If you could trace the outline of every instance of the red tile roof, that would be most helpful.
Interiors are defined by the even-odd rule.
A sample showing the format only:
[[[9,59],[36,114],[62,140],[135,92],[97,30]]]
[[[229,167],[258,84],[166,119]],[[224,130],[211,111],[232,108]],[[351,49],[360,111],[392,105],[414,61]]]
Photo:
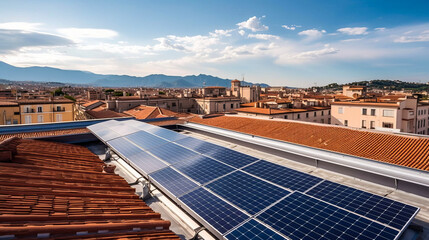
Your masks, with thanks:
[[[194,122],[264,137],[281,140],[288,142],[302,145],[341,153],[389,163],[417,169],[429,171],[429,139],[423,138],[361,130],[357,130],[341,127],[326,125],[326,126],[288,121],[266,120],[238,117],[232,117],[224,116],[221,117],[202,119],[196,116],[190,120]]]
[[[93,101],[92,101],[85,103],[81,106],[86,107],[87,107],[100,102],[104,102],[101,100],[95,100]]]
[[[181,239],[169,230],[170,222],[161,219],[160,214],[155,212],[142,201],[138,197],[124,179],[115,174],[102,172],[103,162],[86,148],[81,146],[32,140],[15,139],[0,145],[2,156],[15,145],[17,150],[11,162],[4,162],[5,158],[0,157],[0,236],[13,235],[18,238],[37,238],[38,234],[48,234],[49,239],[63,239],[80,238],[103,239]],[[83,233],[77,237],[77,233]]]
[[[86,128],[77,128],[79,129],[74,129],[54,130],[50,131],[32,132],[15,133],[11,134],[6,134],[0,135],[0,141],[13,137],[26,138],[49,137],[47,136],[57,136],[73,134],[78,134],[91,132]]]
[[[127,117],[128,115],[123,113],[119,113],[105,108],[105,104],[102,105],[91,110],[87,110],[86,113],[96,119],[107,118],[108,118]]]
[[[179,113],[166,109],[158,107],[142,105],[141,105],[131,109],[123,112],[126,114],[133,116],[137,119],[151,119],[155,118],[174,117],[187,117],[190,115],[187,113]]]
[[[399,105],[396,103],[385,103],[367,102],[334,102],[330,104],[333,105],[349,105],[354,106],[352,105],[361,106],[366,106],[383,107],[388,107],[399,108]]]

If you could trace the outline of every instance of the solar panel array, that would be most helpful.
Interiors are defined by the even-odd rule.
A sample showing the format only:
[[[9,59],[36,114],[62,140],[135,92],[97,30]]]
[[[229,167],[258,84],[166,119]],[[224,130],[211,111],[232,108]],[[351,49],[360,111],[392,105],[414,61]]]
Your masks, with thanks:
[[[120,121],[111,120],[97,124],[88,127],[95,135],[132,166],[191,215],[202,223],[217,237],[227,239],[397,239],[417,213],[418,208],[326,180],[238,152],[224,147],[169,130],[134,120]]]

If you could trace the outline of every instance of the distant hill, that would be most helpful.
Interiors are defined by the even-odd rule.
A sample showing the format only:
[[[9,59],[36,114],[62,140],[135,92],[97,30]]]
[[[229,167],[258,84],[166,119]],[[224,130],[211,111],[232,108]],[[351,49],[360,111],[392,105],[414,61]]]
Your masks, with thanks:
[[[353,82],[346,84],[341,84],[333,83],[320,88],[337,90],[341,90],[343,86],[347,85],[351,85],[366,86],[369,88],[379,89],[400,90],[404,89],[407,90],[413,90],[418,91],[425,90],[429,90],[429,85],[425,83],[420,83],[406,82],[398,80],[371,80],[369,81],[365,81]]]
[[[219,86],[230,87],[231,79],[224,79],[204,74],[185,76],[171,76],[160,74],[154,74],[142,77],[123,75],[109,75],[97,74],[85,71],[73,70],[64,70],[56,68],[46,67],[16,67],[0,61],[0,78],[15,81],[53,82],[65,83],[69,84],[88,85],[107,87],[149,87],[172,88],[189,88],[207,86]],[[243,85],[251,85],[254,83],[244,82]],[[267,84],[258,84],[262,87],[267,87]]]

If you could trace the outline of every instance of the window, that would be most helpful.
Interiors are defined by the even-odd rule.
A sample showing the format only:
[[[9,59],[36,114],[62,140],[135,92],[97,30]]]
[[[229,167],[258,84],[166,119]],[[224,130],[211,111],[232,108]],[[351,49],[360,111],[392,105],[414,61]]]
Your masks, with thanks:
[[[376,109],[371,109],[371,116],[375,116],[376,114]]]
[[[57,111],[61,111],[61,106],[57,106],[56,109]]]
[[[324,116],[324,111],[321,111],[321,116]]]
[[[17,119],[13,119],[13,124],[18,124],[18,120]]]
[[[348,120],[344,120],[344,126],[348,126]]]
[[[324,119],[321,119],[321,123],[324,123]]]
[[[330,109],[329,111],[328,109],[328,115],[332,114],[331,113]]]
[[[309,118],[309,113],[306,113],[306,118]]]
[[[297,114],[297,119],[300,119],[300,114]]]
[[[343,107],[339,107],[338,110],[338,114],[343,114]]]
[[[225,110],[226,106],[226,104],[223,104],[223,110]]]
[[[362,115],[367,115],[367,110],[368,109],[364,108],[362,110]]]
[[[317,112],[314,112],[314,117],[316,117],[317,116]]]
[[[235,107],[233,107],[233,102],[231,105],[231,109]]]
[[[172,107],[176,107],[176,103],[174,101],[172,104]]]
[[[56,114],[56,122],[61,122],[62,120],[62,114]]]
[[[375,129],[375,121],[371,121],[370,124],[370,129]]]
[[[32,120],[31,116],[25,116],[25,123],[28,124],[32,122]]]
[[[284,119],[288,119],[288,116],[286,115],[285,114]]]
[[[38,115],[38,119],[37,117],[38,120],[38,123],[43,123],[43,115]]]
[[[386,117],[393,117],[394,115],[394,110],[383,110],[383,116]],[[411,112],[410,113],[411,115]]]
[[[40,106],[38,106],[37,111],[39,112],[43,112],[43,108]]]
[[[366,120],[362,120],[362,128],[366,128]]]
[[[384,127],[382,128],[393,128],[393,123],[387,122],[383,122],[382,126]]]

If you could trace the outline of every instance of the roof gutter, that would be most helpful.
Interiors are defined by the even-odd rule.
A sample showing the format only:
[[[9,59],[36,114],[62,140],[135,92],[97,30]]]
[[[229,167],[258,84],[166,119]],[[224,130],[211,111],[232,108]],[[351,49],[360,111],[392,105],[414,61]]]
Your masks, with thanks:
[[[370,173],[408,182],[427,187],[429,187],[429,173],[425,171],[391,164],[378,161],[340,153],[319,149],[273,139],[266,138],[230,130],[205,125],[196,123],[187,123],[182,126],[223,136],[242,141],[282,151],[338,165]]]

